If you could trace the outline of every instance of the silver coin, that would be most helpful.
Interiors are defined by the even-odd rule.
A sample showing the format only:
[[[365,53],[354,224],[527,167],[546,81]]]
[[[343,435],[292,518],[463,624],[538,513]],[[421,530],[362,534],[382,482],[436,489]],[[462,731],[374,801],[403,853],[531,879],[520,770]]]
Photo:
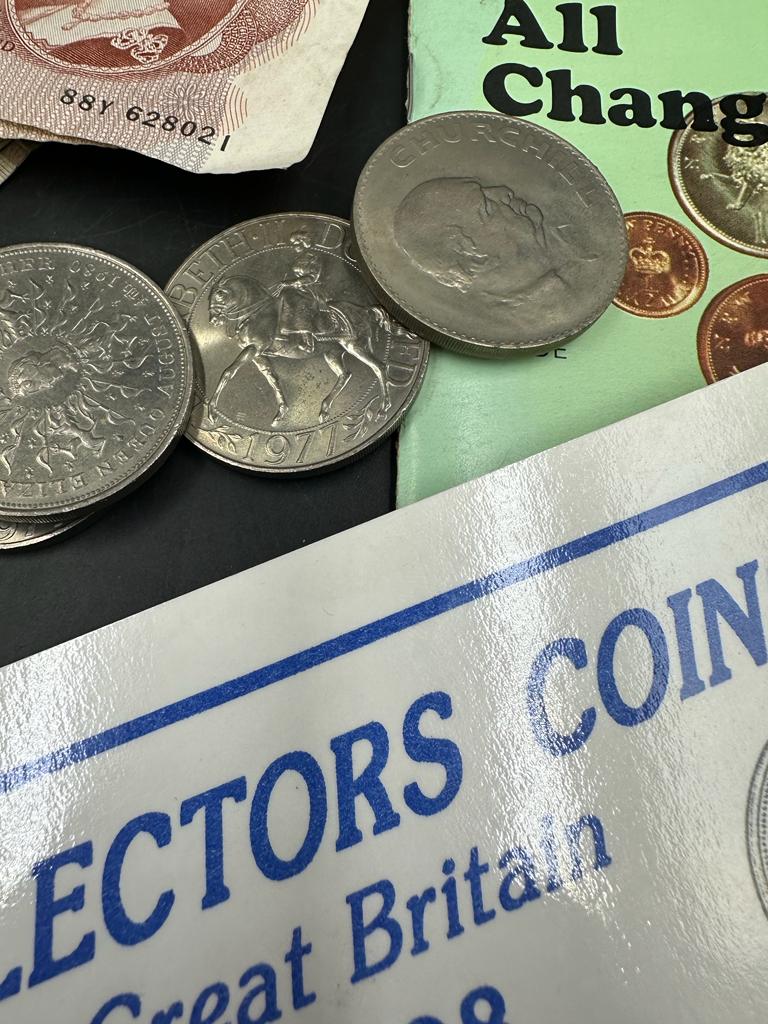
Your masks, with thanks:
[[[690,218],[713,238],[734,250],[754,256],[768,258],[768,149],[765,144],[754,147],[744,147],[725,143],[721,133],[696,130],[691,126],[693,118],[691,113],[688,127],[674,133],[671,139],[668,162],[670,180],[677,199]],[[765,126],[768,121],[768,109],[757,117],[743,120],[745,125],[753,124]],[[713,104],[713,116],[717,124],[725,117],[718,99]]]
[[[104,504],[138,483],[157,467],[183,432],[190,406],[192,391],[192,353],[183,324],[162,291],[138,270],[107,254],[71,245],[37,244],[0,249],[0,519],[17,521],[65,520]]]
[[[196,398],[186,435],[205,452],[233,466],[261,473],[292,474],[329,469],[354,459],[385,438],[396,428],[421,387],[428,358],[428,343],[393,322],[372,296],[350,251],[349,222],[323,215],[296,213],[255,219],[223,232],[195,252],[171,279],[166,291],[189,328],[196,360]]]
[[[10,551],[29,547],[45,543],[76,529],[92,517],[87,516],[82,518],[71,520],[63,523],[59,522],[40,523],[36,524],[28,523],[15,523],[0,521],[0,551]]]
[[[768,916],[768,745],[762,751],[752,778],[749,795],[747,817],[747,839],[753,877],[765,912]]]
[[[358,184],[353,206],[353,228],[363,268],[376,295],[396,318],[436,343],[470,354],[490,357],[553,344],[573,337],[594,322],[609,307],[623,279],[628,255],[625,225],[619,203],[599,170],[582,153],[553,133],[526,121],[491,113],[461,112],[436,115],[410,124],[386,141],[368,162]]]

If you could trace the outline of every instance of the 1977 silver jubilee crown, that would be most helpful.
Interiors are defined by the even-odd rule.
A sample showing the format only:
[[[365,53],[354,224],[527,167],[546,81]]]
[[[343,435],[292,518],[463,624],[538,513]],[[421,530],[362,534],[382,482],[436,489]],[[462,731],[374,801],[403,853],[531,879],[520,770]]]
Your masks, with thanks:
[[[159,465],[183,431],[191,402],[192,376],[191,350],[183,325],[161,290],[143,274],[119,259],[97,251],[70,245],[30,244],[0,250],[0,518],[13,521],[63,520],[88,512],[139,483]]]
[[[421,387],[428,357],[428,343],[393,322],[368,289],[350,252],[350,227],[347,221],[316,214],[286,214],[255,219],[225,231],[195,252],[173,277],[166,291],[188,325],[196,359],[196,398],[187,433],[190,440],[207,453],[231,465],[256,472],[286,474],[328,469],[354,459],[394,431]]]
[[[430,340],[468,354],[491,356],[554,344],[575,336],[595,321],[610,305],[623,279],[627,260],[627,235],[620,206],[602,174],[582,153],[553,133],[527,121],[489,112],[444,113],[412,123],[387,140],[370,159],[360,178],[353,206],[353,228],[365,275],[378,297],[395,317]]]

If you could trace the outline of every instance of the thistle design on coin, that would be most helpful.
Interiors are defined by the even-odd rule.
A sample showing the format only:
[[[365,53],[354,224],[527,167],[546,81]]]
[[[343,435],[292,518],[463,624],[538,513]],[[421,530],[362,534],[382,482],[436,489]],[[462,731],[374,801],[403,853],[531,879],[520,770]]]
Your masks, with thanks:
[[[292,214],[258,219],[238,226],[212,240],[191,257],[169,283],[168,292],[181,314],[187,318],[198,358],[197,401],[187,434],[203,450],[233,465],[259,472],[293,473],[327,468],[352,459],[394,430],[421,386],[428,353],[428,344],[393,322],[372,297],[349,250],[349,223],[320,215]],[[201,270],[215,260],[218,272],[200,286]]]
[[[694,222],[716,240],[735,250],[759,257],[768,257],[768,144],[752,147],[738,146],[726,143],[719,132],[695,131],[690,125],[675,133],[671,140],[668,160],[670,180],[678,201]],[[713,113],[717,123],[725,116],[719,108],[719,101],[713,101]],[[752,121],[764,125],[768,122],[768,109]]]
[[[707,256],[703,248],[693,234],[685,227],[672,219],[656,213],[638,212],[625,215],[630,248],[629,259],[624,279],[614,302],[616,306],[637,316],[652,318],[662,318],[674,316],[688,310],[699,300],[706,289],[709,273]]]
[[[698,329],[698,357],[703,374],[710,384],[768,361],[768,275],[758,275],[733,284],[720,292],[711,302],[705,311]]]
[[[191,357],[182,325],[161,292],[140,273],[112,257],[79,247],[32,245],[0,250],[0,517],[8,519],[64,518],[87,510],[139,480],[167,450],[185,421],[191,396]]]

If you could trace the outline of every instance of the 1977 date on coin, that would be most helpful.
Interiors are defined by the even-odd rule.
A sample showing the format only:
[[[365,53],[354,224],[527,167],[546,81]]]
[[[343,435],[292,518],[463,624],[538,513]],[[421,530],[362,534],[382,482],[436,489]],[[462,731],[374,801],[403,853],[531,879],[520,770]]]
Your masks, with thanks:
[[[195,120],[185,119],[175,114],[146,109],[138,105],[132,105],[123,112],[125,119],[147,129],[164,131],[169,134],[178,132],[181,136],[212,147],[217,141],[216,129],[211,126],[201,126]],[[81,93],[72,88],[64,90],[59,98],[60,104],[77,109],[86,114],[95,114],[101,118],[116,106],[114,102],[88,93]],[[228,133],[221,141],[220,146],[221,151],[226,150],[231,137]]]

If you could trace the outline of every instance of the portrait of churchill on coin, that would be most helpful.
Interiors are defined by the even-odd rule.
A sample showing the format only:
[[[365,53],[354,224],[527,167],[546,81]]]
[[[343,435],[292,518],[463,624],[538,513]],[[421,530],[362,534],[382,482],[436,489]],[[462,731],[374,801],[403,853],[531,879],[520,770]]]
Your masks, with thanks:
[[[564,241],[550,236],[541,210],[505,185],[485,185],[475,178],[436,178],[420,184],[405,196],[395,213],[394,234],[396,243],[420,270],[439,282],[468,296],[516,304],[524,300],[553,297],[566,290],[567,283],[561,272],[569,260]]]
[[[267,0],[85,0],[42,3],[38,0],[5,0],[5,5],[13,23],[23,40],[41,55],[56,62],[106,71],[155,70],[183,56],[210,55],[222,49],[229,51],[219,62],[223,66],[237,61],[254,45],[281,32],[300,15],[309,0],[289,0],[278,7]],[[246,19],[231,46],[223,45],[228,27],[241,16]]]

